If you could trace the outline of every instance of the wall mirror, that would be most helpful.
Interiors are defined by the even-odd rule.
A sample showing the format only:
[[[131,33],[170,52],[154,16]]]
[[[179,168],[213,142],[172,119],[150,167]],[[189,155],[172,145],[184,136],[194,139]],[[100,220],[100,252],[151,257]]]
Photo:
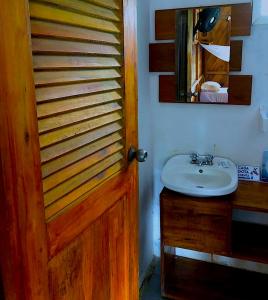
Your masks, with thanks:
[[[231,16],[232,12],[230,6],[215,7],[197,8],[183,10],[176,11],[177,27],[176,50],[177,56],[176,72],[177,84],[177,98],[178,102],[191,102],[218,103],[228,103],[229,73],[230,51],[231,21]]]
[[[173,72],[169,75],[159,75],[159,102],[194,103],[233,104],[247,105],[251,104],[252,75],[238,74],[242,69],[243,40],[236,37],[248,36],[251,32],[252,14],[252,3],[238,4],[164,10],[156,10],[155,15],[155,39],[162,42],[150,44],[150,72]],[[229,73],[234,71],[237,73]]]

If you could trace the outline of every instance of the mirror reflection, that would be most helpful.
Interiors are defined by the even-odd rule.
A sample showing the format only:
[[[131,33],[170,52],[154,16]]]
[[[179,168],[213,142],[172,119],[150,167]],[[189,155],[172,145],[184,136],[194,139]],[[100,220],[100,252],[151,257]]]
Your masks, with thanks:
[[[178,84],[177,95],[178,102],[226,103],[228,103],[229,72],[230,52],[231,20],[231,6],[222,6],[220,7],[197,8],[177,11],[177,51],[178,55],[177,64],[177,80]]]

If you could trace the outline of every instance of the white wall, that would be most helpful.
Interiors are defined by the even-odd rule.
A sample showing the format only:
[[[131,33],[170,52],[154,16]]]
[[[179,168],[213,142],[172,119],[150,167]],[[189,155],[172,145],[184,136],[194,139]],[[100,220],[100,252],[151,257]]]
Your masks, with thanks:
[[[140,228],[139,232],[140,254],[140,282],[142,282],[146,271],[153,258],[153,188],[153,154],[152,129],[151,120],[152,122],[151,103],[151,99],[149,95],[149,84],[148,61],[149,27],[150,29],[149,18],[149,1],[137,0],[138,17],[137,21],[138,41],[138,81],[139,91],[138,95],[139,113],[139,147],[147,150],[149,154],[147,161],[143,163],[139,164],[139,194]]]
[[[251,106],[234,106],[178,104],[158,103],[158,73],[150,73],[150,93],[148,101],[152,112],[153,124],[152,123],[153,140],[154,166],[154,253],[159,256],[159,194],[162,188],[160,181],[160,173],[164,163],[171,156],[177,153],[190,153],[194,151],[201,153],[211,153],[216,155],[229,157],[237,163],[244,164],[261,165],[262,151],[268,148],[268,134],[260,133],[258,114],[260,104],[268,101],[267,87],[268,83],[268,58],[267,54],[268,42],[268,25],[253,25],[251,37],[244,37],[244,49],[242,74],[253,74],[253,93]],[[163,9],[218,4],[240,3],[249,2],[244,0],[240,1],[194,0],[150,0],[150,43],[154,42],[154,10]],[[251,218],[268,224],[267,215],[258,215]],[[237,212],[234,217],[241,219],[244,214]]]

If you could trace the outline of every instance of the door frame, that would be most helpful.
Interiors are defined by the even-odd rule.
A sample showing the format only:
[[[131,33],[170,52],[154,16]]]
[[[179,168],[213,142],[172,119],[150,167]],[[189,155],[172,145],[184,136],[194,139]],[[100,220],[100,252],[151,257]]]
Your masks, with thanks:
[[[6,300],[13,299],[49,299],[47,273],[47,257],[46,232],[41,175],[40,156],[33,74],[28,1],[24,0],[11,0],[3,2],[0,12],[0,18],[4,25],[0,29],[2,40],[0,46],[0,123],[1,133],[0,137],[1,153],[1,169],[0,173],[1,199],[0,205],[1,227],[1,270]]]
[[[1,274],[6,300],[37,300],[49,300],[48,271],[48,236],[47,231],[49,224],[45,224],[44,202],[43,198],[42,185],[39,142],[32,60],[29,7],[28,0],[9,0],[2,3],[0,11],[0,18],[4,26],[0,26],[0,35],[2,39],[0,45],[0,126],[1,130],[0,141],[0,232],[1,236],[0,249]],[[124,24],[124,77],[126,101],[125,113],[134,116],[126,120],[126,150],[132,145],[137,146],[137,82],[136,61],[137,57],[136,42],[136,0],[123,0]],[[131,257],[137,257],[138,248],[137,235],[138,211],[137,196],[135,192],[130,202],[133,210],[130,221],[133,225],[132,232],[136,238],[131,249]],[[131,259],[130,268],[134,269],[133,275],[130,279],[136,281],[137,285],[132,285],[133,299],[137,299],[138,293],[138,272],[137,259]],[[134,162],[127,167],[137,178],[137,163]],[[133,183],[135,191],[137,191],[136,183]]]

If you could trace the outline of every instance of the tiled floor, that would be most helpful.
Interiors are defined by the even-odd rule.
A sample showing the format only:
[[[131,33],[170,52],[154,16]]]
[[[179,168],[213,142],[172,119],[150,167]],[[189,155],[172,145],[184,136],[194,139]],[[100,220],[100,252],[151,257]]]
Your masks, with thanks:
[[[160,280],[160,264],[159,260],[158,260],[152,276],[144,285],[144,286],[142,289],[141,296],[141,300],[156,300],[167,299],[161,297]]]

